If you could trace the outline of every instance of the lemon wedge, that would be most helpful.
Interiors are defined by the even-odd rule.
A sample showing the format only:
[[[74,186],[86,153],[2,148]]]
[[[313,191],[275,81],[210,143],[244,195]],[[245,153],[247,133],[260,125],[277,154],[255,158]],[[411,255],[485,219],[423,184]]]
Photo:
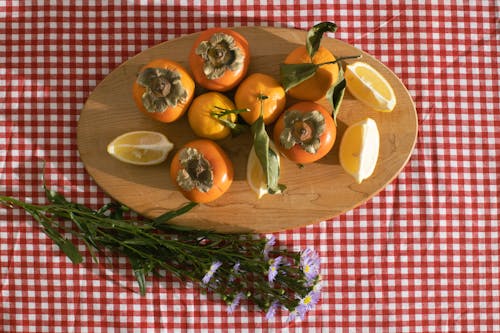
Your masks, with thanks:
[[[393,111],[396,105],[396,99],[395,94],[391,86],[383,76],[375,69],[366,63],[362,62],[356,62],[347,66],[346,67],[345,76],[347,88],[354,97],[368,106],[378,111],[385,112],[389,112]]]
[[[248,156],[246,173],[247,177],[247,182],[252,190],[257,194],[258,199],[262,198],[266,194],[268,194],[268,187],[265,173],[255,151],[254,147],[253,145]],[[270,142],[270,148],[276,152],[276,148],[272,142]],[[280,160],[279,154],[276,154],[279,164]]]
[[[173,148],[173,143],[168,140],[166,136],[161,133],[152,131],[131,131],[117,137],[108,144],[107,151],[110,155],[123,162],[136,165],[154,165],[159,164],[166,160],[169,153]]]
[[[358,184],[372,175],[375,169],[379,155],[380,137],[376,122],[371,118],[367,118],[348,127],[343,135],[339,150],[339,154],[340,164],[346,172],[353,176]]]

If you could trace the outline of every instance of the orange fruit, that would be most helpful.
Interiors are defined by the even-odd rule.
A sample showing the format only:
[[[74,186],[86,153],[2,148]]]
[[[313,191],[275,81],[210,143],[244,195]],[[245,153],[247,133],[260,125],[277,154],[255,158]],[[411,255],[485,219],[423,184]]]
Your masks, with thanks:
[[[204,139],[200,139],[186,143],[173,157],[170,168],[170,175],[173,182],[184,196],[192,202],[203,203],[212,201],[220,197],[229,189],[233,179],[234,171],[232,162],[222,148],[212,140]]]
[[[337,82],[339,74],[339,68],[337,63],[331,64],[319,66],[316,72],[313,76],[296,86],[289,89],[287,93],[292,97],[301,100],[317,101],[325,97],[326,94],[330,87]],[[287,55],[284,62],[286,64],[292,64],[311,63],[311,58],[310,57],[305,46],[300,46]],[[313,55],[312,63],[318,64],[328,62],[335,61],[336,59],[330,51],[324,47],[320,46],[314,56]]]
[[[309,101],[302,101],[291,106],[281,114],[274,127],[273,132],[273,140],[280,152],[293,162],[304,164],[315,162],[323,157],[332,149],[336,139],[336,127],[332,117],[328,111],[319,104]]]
[[[214,140],[217,140],[225,138],[231,134],[231,130],[220,121],[211,115],[212,112],[222,112],[217,107],[227,110],[235,110],[235,105],[229,98],[222,94],[217,92],[209,92],[197,96],[192,102],[187,114],[189,123],[192,129],[197,136]],[[234,123],[237,119],[237,114],[229,114],[222,117],[223,119]]]
[[[241,117],[250,125],[256,121],[260,115],[261,111],[261,102],[264,122],[266,125],[274,122],[285,108],[286,100],[286,95],[284,90],[280,83],[270,75],[259,73],[253,73],[243,80],[237,89],[234,98],[237,109],[248,109],[251,111],[240,113]],[[265,96],[268,98],[261,100],[261,96]]]
[[[193,80],[186,70],[179,63],[166,59],[156,59],[145,65],[140,71],[137,78],[133,85],[133,97],[137,106],[140,111],[156,120],[167,123],[173,122],[182,116],[186,112],[188,107],[194,96],[195,84]]]
[[[199,85],[209,90],[222,92],[227,91],[235,87],[246,76],[250,61],[250,52],[247,40],[240,34],[233,30],[225,28],[214,28],[202,31],[194,43],[189,55],[189,64],[195,80]]]

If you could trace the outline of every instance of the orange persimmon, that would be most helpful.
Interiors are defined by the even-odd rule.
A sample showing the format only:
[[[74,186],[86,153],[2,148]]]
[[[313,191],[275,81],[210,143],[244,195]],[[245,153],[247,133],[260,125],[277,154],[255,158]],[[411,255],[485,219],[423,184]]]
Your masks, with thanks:
[[[143,66],[138,74],[133,86],[133,98],[139,110],[152,118],[161,122],[168,123],[175,121],[183,115],[187,110],[194,96],[195,84],[188,72],[179,63],[166,59],[156,59]]]
[[[212,140],[204,139],[187,142],[173,157],[170,168],[170,175],[173,182],[184,196],[192,202],[203,203],[212,201],[223,195],[229,188],[233,180],[234,171],[232,162],[222,148]]]
[[[189,55],[189,63],[195,81],[201,86],[209,90],[222,92],[227,91],[235,87],[245,76],[249,67],[250,57],[250,52],[247,40],[240,34],[233,30],[225,28],[213,28],[201,32],[199,36],[194,43]]]
[[[325,156],[333,147],[336,137],[336,127],[332,117],[328,111],[322,106],[316,103],[308,101],[303,101],[293,105],[283,112],[275,124],[273,131],[273,140],[279,151],[289,159],[297,163],[304,164],[315,162]]]

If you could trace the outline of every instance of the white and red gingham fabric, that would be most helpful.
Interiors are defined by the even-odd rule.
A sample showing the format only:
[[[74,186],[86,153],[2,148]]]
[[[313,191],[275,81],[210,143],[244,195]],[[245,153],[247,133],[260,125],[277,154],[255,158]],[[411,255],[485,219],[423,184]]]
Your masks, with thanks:
[[[357,1],[276,1],[265,4],[253,0],[223,1],[188,1],[175,3],[139,1],[0,1],[0,193],[39,203],[45,202],[40,180],[44,162],[47,182],[71,199],[95,208],[110,200],[86,173],[77,153],[76,130],[80,111],[87,97],[97,84],[122,62],[157,43],[214,26],[273,26],[306,29],[321,21],[335,21],[340,27],[335,37],[367,51],[390,67],[408,87],[418,109],[419,135],[411,160],[397,178],[366,204],[335,219],[312,226],[276,234],[279,244],[296,249],[312,247],[321,253],[324,288],[321,301],[303,321],[285,323],[287,313],[280,312],[269,322],[254,305],[245,303],[230,315],[222,301],[170,276],[150,279],[147,296],[141,297],[127,261],[118,255],[100,264],[93,263],[87,251],[84,265],[74,266],[29,216],[19,209],[0,209],[0,332],[264,332],[500,332],[499,165],[500,133],[498,7],[494,1]]]

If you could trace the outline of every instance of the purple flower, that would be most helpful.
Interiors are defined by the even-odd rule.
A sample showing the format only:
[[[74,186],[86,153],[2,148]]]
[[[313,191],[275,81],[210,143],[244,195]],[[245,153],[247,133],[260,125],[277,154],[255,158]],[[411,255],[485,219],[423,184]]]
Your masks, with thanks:
[[[300,262],[300,266],[306,278],[309,283],[313,281],[319,275],[320,271],[320,259],[316,251],[310,249],[306,249],[301,253]]]
[[[300,317],[303,320],[305,316],[305,313],[311,310],[318,302],[320,298],[320,288],[317,289],[313,288],[313,290],[309,292],[306,296],[301,299],[300,300],[299,304],[296,309],[297,313]]]
[[[238,260],[234,265],[231,271],[232,274],[231,274],[229,278],[229,282],[233,282],[235,280],[235,276],[239,274],[240,270],[240,263]]]
[[[298,313],[296,309],[291,312],[290,313],[286,321],[287,323],[291,322],[295,320]]]
[[[273,259],[270,259],[269,262],[268,275],[268,279],[269,283],[275,282],[274,281],[278,273],[279,266],[283,258],[280,256]]]
[[[275,244],[276,240],[275,236],[273,235],[271,235],[268,239],[264,247],[263,254],[264,258],[266,261],[269,260],[269,253],[272,249]]]
[[[202,280],[202,281],[205,285],[208,284],[212,277],[215,273],[218,268],[222,265],[222,262],[218,261],[217,261],[213,263],[212,264],[207,272],[204,276]]]
[[[241,291],[240,293],[237,294],[229,306],[228,305],[227,312],[229,313],[233,313],[233,312],[239,304],[244,295]]]
[[[277,310],[279,306],[279,302],[278,301],[274,301],[268,309],[266,313],[266,320],[269,320],[273,318],[274,317]]]
[[[238,274],[240,270],[240,263],[238,260],[234,265],[232,271],[234,274]]]

